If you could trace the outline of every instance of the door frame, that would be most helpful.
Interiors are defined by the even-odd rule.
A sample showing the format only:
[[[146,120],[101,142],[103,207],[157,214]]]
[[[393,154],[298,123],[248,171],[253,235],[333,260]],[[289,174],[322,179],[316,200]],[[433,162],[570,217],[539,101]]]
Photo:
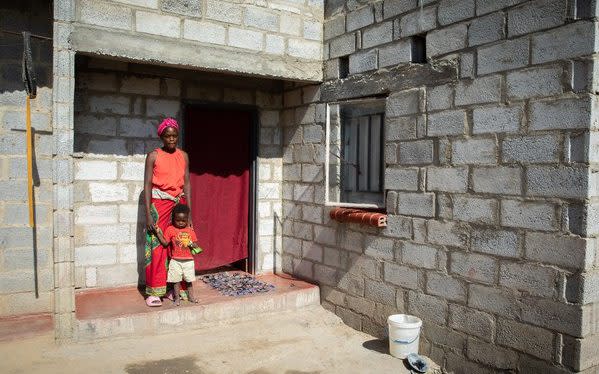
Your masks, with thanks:
[[[214,109],[246,112],[250,112],[250,153],[249,186],[248,223],[248,267],[247,271],[251,274],[255,274],[257,261],[256,250],[257,227],[256,223],[257,209],[257,193],[258,171],[257,159],[258,155],[258,142],[259,138],[258,129],[258,108],[253,105],[236,104],[195,100],[182,100],[181,115],[181,127],[179,144],[183,150],[185,142],[186,114],[188,108],[194,107],[209,110]]]

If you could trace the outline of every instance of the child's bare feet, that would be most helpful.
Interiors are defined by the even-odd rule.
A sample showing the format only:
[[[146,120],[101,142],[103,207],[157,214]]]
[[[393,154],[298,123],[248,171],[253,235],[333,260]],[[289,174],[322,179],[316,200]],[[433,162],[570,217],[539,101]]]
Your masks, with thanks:
[[[188,301],[192,303],[198,303],[199,301],[195,296],[194,289],[193,291],[193,286],[192,282],[188,282],[187,285],[187,287]]]

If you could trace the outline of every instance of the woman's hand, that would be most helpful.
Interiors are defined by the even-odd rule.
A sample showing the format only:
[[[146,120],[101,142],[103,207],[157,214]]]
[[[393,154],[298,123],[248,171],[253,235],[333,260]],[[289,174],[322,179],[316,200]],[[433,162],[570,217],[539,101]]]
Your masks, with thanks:
[[[169,242],[167,242],[162,231],[161,230],[156,223],[152,226],[152,230],[155,235],[160,243],[164,246],[166,247],[169,246]]]
[[[146,228],[148,232],[155,232],[155,228],[154,230],[155,225],[156,225],[152,216],[150,215],[151,216],[146,216]]]

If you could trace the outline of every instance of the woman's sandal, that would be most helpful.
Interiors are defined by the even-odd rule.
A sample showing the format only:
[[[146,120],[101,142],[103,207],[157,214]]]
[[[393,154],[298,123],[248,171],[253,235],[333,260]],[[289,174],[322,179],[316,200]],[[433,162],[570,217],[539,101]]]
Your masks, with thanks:
[[[199,303],[199,300],[194,297],[189,297],[188,300],[191,303]]]
[[[158,307],[162,306],[162,302],[160,298],[156,296],[148,296],[145,301],[147,306],[150,307]]]
[[[173,300],[174,305],[176,306],[180,306],[180,303],[181,299],[179,298],[175,298],[177,299]]]

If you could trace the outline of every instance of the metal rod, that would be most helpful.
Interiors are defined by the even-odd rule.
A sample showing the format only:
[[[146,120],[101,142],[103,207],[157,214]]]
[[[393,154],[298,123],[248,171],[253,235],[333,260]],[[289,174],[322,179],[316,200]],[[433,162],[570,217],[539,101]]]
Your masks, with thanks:
[[[32,137],[31,120],[30,97],[31,96],[27,95],[26,102],[26,130],[27,169],[28,190],[29,213],[29,226],[34,228],[34,217],[33,196],[33,192],[32,161]]]
[[[330,171],[329,172],[330,165],[329,154],[331,154],[330,145],[330,103],[326,104],[325,121],[325,156],[326,154],[325,161],[325,204],[329,202],[330,195],[329,191],[330,185],[329,177]]]
[[[8,30],[0,29],[0,33],[4,33],[21,36],[22,34],[21,32],[17,32]],[[51,41],[53,40],[53,38],[40,35],[32,34],[30,34],[30,36],[36,38]]]
[[[31,121],[31,106],[30,102],[31,98],[28,94],[26,100],[26,126],[27,174],[28,187],[27,185],[29,212],[29,225],[32,229],[33,251],[34,283],[35,298],[39,298],[38,266],[37,245],[37,239],[35,223],[35,213],[33,187],[33,139]]]

